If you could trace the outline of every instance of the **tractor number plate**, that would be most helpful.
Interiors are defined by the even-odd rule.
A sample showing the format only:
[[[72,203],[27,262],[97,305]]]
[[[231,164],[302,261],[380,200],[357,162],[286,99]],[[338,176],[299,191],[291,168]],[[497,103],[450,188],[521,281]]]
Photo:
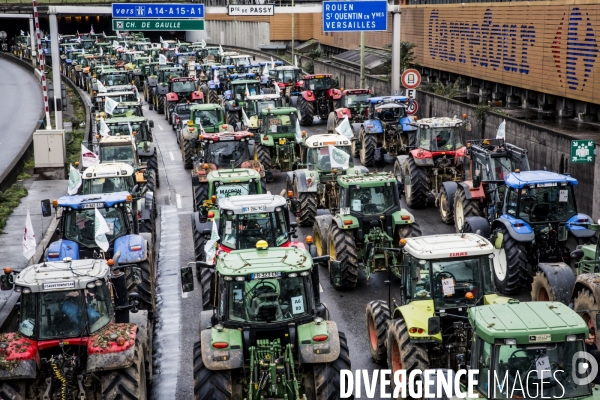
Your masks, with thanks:
[[[549,334],[543,334],[541,335],[529,335],[529,342],[550,342],[551,340],[551,335]]]
[[[281,276],[281,272],[267,272],[263,273],[255,273],[250,275],[250,278],[253,279],[261,279],[276,278],[280,278]]]
[[[69,282],[45,283],[43,285],[43,290],[54,290],[61,289],[74,288],[75,286],[74,280]]]
[[[266,212],[266,206],[252,206],[248,207],[242,207],[242,213],[253,213]]]
[[[543,183],[537,184],[537,187],[552,187],[557,186],[557,183],[556,182],[553,182],[549,183]]]
[[[350,208],[348,207],[344,207],[340,208],[340,214],[343,215],[349,215],[350,213]]]
[[[100,208],[104,207],[104,203],[85,203],[87,204],[83,204],[83,209],[89,209]]]

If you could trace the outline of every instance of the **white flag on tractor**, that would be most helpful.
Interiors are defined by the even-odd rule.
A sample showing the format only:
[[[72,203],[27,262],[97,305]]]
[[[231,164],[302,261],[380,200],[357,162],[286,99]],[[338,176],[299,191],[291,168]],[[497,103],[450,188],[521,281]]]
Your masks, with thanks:
[[[273,83],[274,87],[274,92],[272,92],[281,96],[281,90],[277,83],[277,82],[274,81]]]
[[[90,34],[93,34],[91,35],[95,34],[93,27],[93,25],[91,25]]]
[[[219,85],[220,83],[219,72],[218,70],[214,70],[214,77],[213,81],[215,85]]]
[[[111,232],[106,221],[100,212],[95,207],[95,219],[94,223],[95,237],[95,242],[102,250],[106,252],[109,247],[109,243],[106,234]]]
[[[27,213],[26,221],[22,243],[23,247],[23,255],[26,259],[30,259],[34,256],[36,249],[36,245],[37,247],[35,236],[32,225],[29,209],[28,208]]]
[[[103,83],[99,80],[97,80],[98,93],[106,93],[107,91],[107,90]]]
[[[204,39],[203,40],[202,38],[201,43],[202,48],[205,48],[206,47],[206,43]]]
[[[107,97],[109,96],[105,97],[105,104],[104,111],[108,114],[112,115],[114,110],[118,106],[118,102],[117,102],[109,97]]]
[[[110,132],[111,132],[103,117],[100,120],[100,131],[99,133],[104,137],[109,136]]]
[[[349,119],[347,115],[345,115],[343,120],[335,129],[336,132],[350,139],[352,139],[354,135],[353,134],[353,130],[351,124],[349,123]]]
[[[118,41],[114,40],[112,44],[112,47],[115,49],[119,49],[117,48],[121,47]]]
[[[293,56],[295,57],[294,62],[296,67],[298,67],[298,62],[297,55]]]
[[[246,128],[252,127],[251,126],[251,122],[247,116],[245,112],[243,106],[242,109],[242,120]]]
[[[219,54],[223,54],[224,53],[223,49],[221,45],[219,45]]]
[[[269,75],[269,64],[267,63],[265,63],[265,66],[262,73],[263,76],[268,77]]]
[[[72,195],[76,194],[78,190],[82,183],[81,175],[79,171],[71,165],[70,166],[69,178],[68,185],[68,195]]]
[[[332,145],[328,145],[330,158],[331,168],[340,168],[345,169],[349,168],[349,156],[348,154]]]
[[[206,256],[206,262],[209,264],[214,264],[214,261],[216,253],[216,244],[220,237],[219,237],[216,224],[214,220],[213,221],[212,230],[211,234],[211,238],[206,242],[204,249]]]
[[[88,149],[87,148],[87,147],[82,144],[81,152],[82,160],[82,166],[85,168],[97,165],[100,163],[98,156]]]
[[[275,63],[273,58],[271,55],[271,68],[275,68]]]
[[[103,56],[104,52],[103,54],[103,46],[100,46],[100,56]]]
[[[297,142],[300,143],[302,140],[302,133],[299,121],[299,119],[296,120],[296,124],[295,137]]]
[[[161,54],[159,56],[159,65],[166,65],[167,63],[167,59],[165,55]]]
[[[504,119],[503,121],[499,126],[498,131],[497,129],[496,139],[505,139],[505,130],[506,122]]]

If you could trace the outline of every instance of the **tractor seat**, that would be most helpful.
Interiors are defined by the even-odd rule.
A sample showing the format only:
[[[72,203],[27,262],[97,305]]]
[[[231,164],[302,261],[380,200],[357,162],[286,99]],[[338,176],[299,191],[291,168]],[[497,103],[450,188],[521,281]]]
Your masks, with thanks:
[[[268,293],[264,293],[259,295],[252,300],[252,305],[251,314],[256,321],[267,321],[280,320],[282,317],[282,311],[278,300],[279,294],[277,293],[272,292]]]
[[[382,120],[387,121],[392,121],[396,118],[394,118],[394,113],[390,111],[385,111],[387,112],[382,113]]]
[[[531,216],[533,220],[538,220],[547,218],[550,212],[550,204],[548,203],[538,203],[534,204],[531,210]]]

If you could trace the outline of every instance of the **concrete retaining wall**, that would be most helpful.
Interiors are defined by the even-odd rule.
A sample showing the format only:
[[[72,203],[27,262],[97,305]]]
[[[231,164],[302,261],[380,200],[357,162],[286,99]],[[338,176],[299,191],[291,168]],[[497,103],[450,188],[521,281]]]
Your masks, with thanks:
[[[257,49],[260,44],[270,44],[270,24],[267,22],[241,22],[215,21],[205,20],[205,31],[187,31],[186,36],[188,41],[192,42],[204,39],[208,43],[219,43],[223,45],[244,47]]]

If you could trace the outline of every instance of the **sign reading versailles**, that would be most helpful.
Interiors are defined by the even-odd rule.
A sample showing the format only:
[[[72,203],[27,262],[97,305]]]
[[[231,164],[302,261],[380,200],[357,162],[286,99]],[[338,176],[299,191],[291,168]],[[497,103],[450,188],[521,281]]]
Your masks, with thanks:
[[[323,32],[330,32],[370,31],[387,31],[387,1],[327,1],[323,2],[323,10],[322,14],[323,20]]]

